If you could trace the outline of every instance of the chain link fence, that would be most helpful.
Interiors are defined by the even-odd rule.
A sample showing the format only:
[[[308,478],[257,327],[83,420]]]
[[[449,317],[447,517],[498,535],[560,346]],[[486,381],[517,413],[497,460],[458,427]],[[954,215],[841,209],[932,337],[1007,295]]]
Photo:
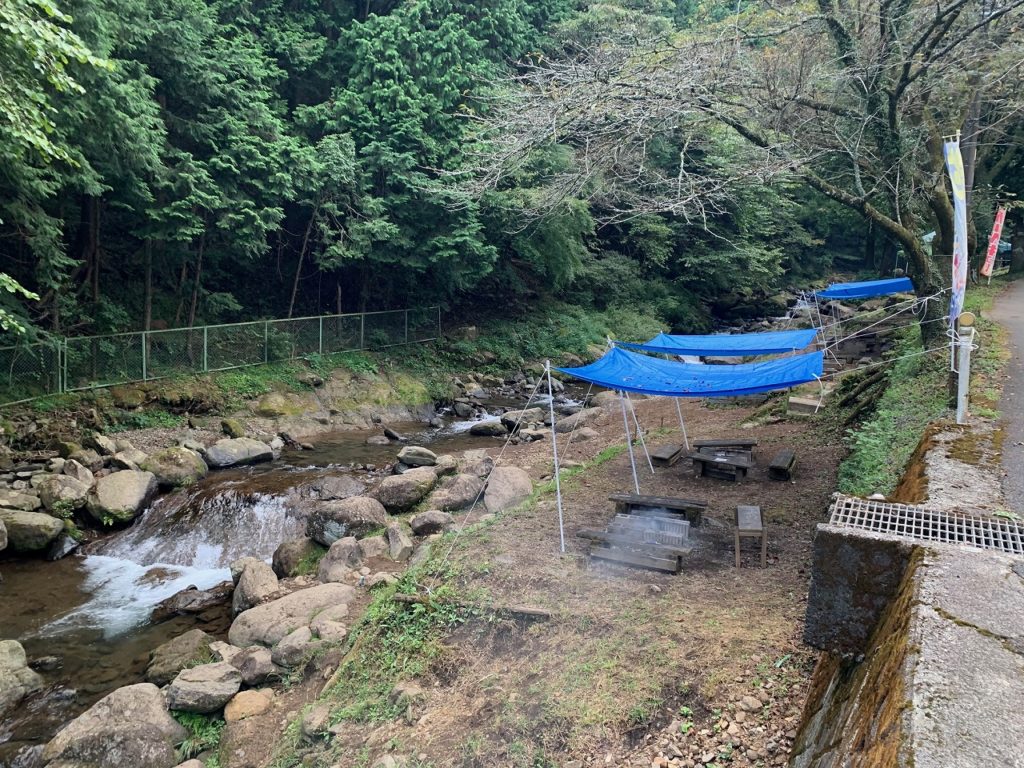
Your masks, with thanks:
[[[440,337],[440,307],[285,319],[73,338],[46,343],[0,348],[0,406],[51,395],[188,374],[212,372],[317,355],[326,355],[432,341]]]

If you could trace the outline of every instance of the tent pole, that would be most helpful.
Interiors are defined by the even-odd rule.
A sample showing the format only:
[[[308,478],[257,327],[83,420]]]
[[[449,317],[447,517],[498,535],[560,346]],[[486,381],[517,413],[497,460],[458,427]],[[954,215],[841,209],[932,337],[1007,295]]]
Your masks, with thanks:
[[[676,408],[682,432],[684,439],[684,443],[687,451],[690,451],[690,445],[688,439],[685,423],[681,410],[681,407],[679,402],[679,398],[673,398]]]
[[[560,488],[560,470],[557,447],[557,435],[554,428],[555,423],[553,389],[551,378],[550,361],[548,360],[545,365],[549,394],[549,410],[552,423],[552,442],[554,466],[554,473],[560,537],[560,550],[563,554],[565,550],[564,522],[562,498]]]
[[[640,440],[651,474],[655,474],[654,470],[641,428],[638,419],[635,408],[631,401],[629,393],[627,391],[626,396],[629,405],[629,409],[632,413],[634,422],[636,426],[638,436]]]
[[[626,437],[626,442],[629,455],[636,494],[640,496],[640,489],[634,454],[633,450],[632,439],[626,408],[626,401],[622,391],[620,389],[620,401]]]

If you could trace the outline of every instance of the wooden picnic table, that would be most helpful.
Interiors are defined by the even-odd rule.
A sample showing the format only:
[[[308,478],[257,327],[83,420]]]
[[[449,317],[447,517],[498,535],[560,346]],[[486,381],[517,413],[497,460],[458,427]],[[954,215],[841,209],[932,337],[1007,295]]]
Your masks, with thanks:
[[[758,445],[758,440],[751,438],[733,438],[729,439],[697,440],[693,444],[699,451],[704,448],[739,449],[751,449]]]
[[[716,477],[722,479],[738,480],[746,476],[748,470],[754,466],[752,461],[743,456],[731,455],[715,455],[707,453],[698,452],[690,454],[696,476]]]

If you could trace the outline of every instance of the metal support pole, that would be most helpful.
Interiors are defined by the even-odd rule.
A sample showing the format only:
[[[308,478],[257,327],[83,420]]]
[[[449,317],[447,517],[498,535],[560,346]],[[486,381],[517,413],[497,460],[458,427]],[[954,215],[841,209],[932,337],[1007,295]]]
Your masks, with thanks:
[[[681,407],[679,402],[679,398],[673,398],[674,400],[684,440],[684,443],[687,451],[690,451],[690,445],[688,439],[685,423],[681,410]]]
[[[642,430],[637,417],[636,410],[632,402],[628,392],[627,391],[626,396],[632,413],[634,422],[636,426],[637,434],[640,440],[651,474],[655,474],[654,468],[648,451],[646,445]]]
[[[208,327],[204,325],[203,332],[203,371],[208,373]]]
[[[964,327],[959,334],[958,363],[958,384],[956,422],[961,425],[966,423],[968,415],[970,371],[970,359],[976,330],[972,327]]]
[[[68,359],[68,344],[66,336],[63,340],[63,350],[61,392],[66,393],[69,389],[67,369]]]
[[[319,319],[319,339],[318,354],[322,356],[323,354],[323,315]]]
[[[619,392],[626,437],[626,442],[630,460],[636,493],[640,495],[640,489],[634,454],[633,450],[632,439],[625,403],[625,398],[622,391]]]
[[[264,361],[265,363],[269,362],[269,321],[265,321],[264,332]]]
[[[409,342],[409,311],[407,308],[404,313],[405,325],[405,343],[408,344]]]
[[[552,442],[557,505],[560,537],[560,550],[563,554],[565,550],[564,524],[562,498],[560,488],[560,470],[557,443],[557,435],[554,429],[555,420],[553,390],[550,368],[550,360],[544,365],[548,383],[549,395],[549,410],[552,421]]]
[[[141,335],[142,337],[142,351],[141,355],[142,359],[142,380],[146,381],[148,377],[148,345],[149,341],[147,332],[143,331]]]
[[[361,350],[365,348],[365,313],[360,314],[360,332],[359,349]]]

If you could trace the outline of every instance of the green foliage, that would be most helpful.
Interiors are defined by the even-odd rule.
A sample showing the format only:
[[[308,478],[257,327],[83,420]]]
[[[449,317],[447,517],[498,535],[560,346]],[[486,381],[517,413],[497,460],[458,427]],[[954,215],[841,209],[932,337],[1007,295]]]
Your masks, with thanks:
[[[326,553],[327,549],[316,544],[313,550],[303,557],[296,566],[294,576],[301,576],[313,574],[317,572],[319,564]]]
[[[181,761],[186,761],[205,751],[216,748],[226,724],[222,717],[177,711],[172,711],[170,715],[188,730],[188,736],[178,747],[178,751]]]
[[[106,431],[112,433],[116,433],[130,430],[156,428],[176,428],[182,426],[185,422],[185,416],[181,414],[170,413],[166,411],[155,409],[151,410],[127,411],[118,411],[114,413]]]

